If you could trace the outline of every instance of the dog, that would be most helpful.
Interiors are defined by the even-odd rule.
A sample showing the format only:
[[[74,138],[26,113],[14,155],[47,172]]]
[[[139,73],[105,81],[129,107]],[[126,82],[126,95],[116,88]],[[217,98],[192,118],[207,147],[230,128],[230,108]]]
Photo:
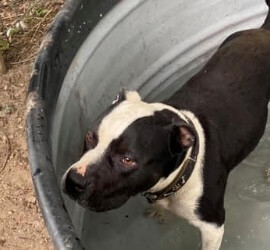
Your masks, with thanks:
[[[163,103],[145,103],[136,91],[123,90],[112,104],[97,120],[91,131],[87,133],[85,140],[85,151],[82,157],[67,170],[62,179],[62,185],[64,192],[81,205],[91,210],[99,212],[115,209],[121,206],[131,197],[141,193],[146,197],[149,202],[154,203],[186,219],[201,231],[202,250],[219,250],[224,232],[225,211],[224,206],[224,195],[227,181],[230,171],[249,155],[259,142],[264,132],[266,124],[270,97],[270,16],[269,13],[261,28],[237,32],[226,39],[204,67],[177,92]],[[269,7],[270,0],[266,0]]]

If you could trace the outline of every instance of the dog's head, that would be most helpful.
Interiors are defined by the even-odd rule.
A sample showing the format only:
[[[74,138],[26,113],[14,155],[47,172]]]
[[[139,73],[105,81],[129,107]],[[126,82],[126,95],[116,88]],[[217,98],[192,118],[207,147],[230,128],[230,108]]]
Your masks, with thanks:
[[[162,179],[168,177],[179,165],[184,158],[187,150],[194,143],[194,134],[188,124],[175,112],[166,108],[168,106],[157,103],[150,104],[143,102],[137,92],[131,91],[123,91],[103,115],[93,130],[87,133],[85,140],[85,152],[79,161],[73,164],[66,172],[62,181],[63,191],[83,206],[95,211],[103,211],[117,208],[124,204],[130,197],[150,189]]]

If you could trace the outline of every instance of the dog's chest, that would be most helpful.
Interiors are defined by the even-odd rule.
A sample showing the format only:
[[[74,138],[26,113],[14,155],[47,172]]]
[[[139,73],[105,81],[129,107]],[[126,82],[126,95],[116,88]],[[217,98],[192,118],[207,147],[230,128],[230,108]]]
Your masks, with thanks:
[[[199,205],[199,200],[202,196],[203,192],[203,185],[202,174],[203,160],[199,160],[196,165],[194,171],[192,175],[186,184],[178,191],[173,195],[163,200],[158,201],[158,205],[162,206],[165,209],[177,215],[178,216],[186,219],[192,224],[196,223],[200,219],[197,213],[197,209]]]

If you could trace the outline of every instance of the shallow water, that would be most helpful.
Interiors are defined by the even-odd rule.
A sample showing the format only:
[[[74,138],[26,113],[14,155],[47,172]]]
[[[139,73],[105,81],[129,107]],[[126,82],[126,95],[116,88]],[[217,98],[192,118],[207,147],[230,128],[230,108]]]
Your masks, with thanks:
[[[266,180],[266,171],[270,166],[270,117],[269,119],[266,132],[259,145],[251,155],[231,173],[228,184],[225,201],[226,215],[225,233],[221,249],[226,250],[270,250],[270,185]],[[117,210],[99,214],[90,212],[86,212],[84,219],[84,223],[82,235],[82,239],[87,249],[111,250],[116,249],[142,250],[151,249],[161,250],[200,249],[200,241],[199,232],[185,221],[172,215],[168,215],[165,224],[161,224],[150,218],[145,217],[144,213],[148,204],[143,197],[137,197],[132,199],[123,207]]]

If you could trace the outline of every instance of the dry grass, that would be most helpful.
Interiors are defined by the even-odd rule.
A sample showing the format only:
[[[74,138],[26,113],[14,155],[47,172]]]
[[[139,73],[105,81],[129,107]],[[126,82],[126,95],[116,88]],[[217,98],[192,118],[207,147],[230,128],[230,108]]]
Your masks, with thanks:
[[[9,49],[5,50],[4,55],[8,66],[33,61],[36,55],[41,42],[42,38],[47,31],[50,23],[55,15],[63,4],[63,0],[48,1],[42,0],[1,0],[0,7],[0,39],[9,43]],[[16,24],[20,22],[24,22],[27,27],[25,30],[16,28]],[[9,29],[12,29],[11,33],[15,33],[9,38],[6,36]]]

